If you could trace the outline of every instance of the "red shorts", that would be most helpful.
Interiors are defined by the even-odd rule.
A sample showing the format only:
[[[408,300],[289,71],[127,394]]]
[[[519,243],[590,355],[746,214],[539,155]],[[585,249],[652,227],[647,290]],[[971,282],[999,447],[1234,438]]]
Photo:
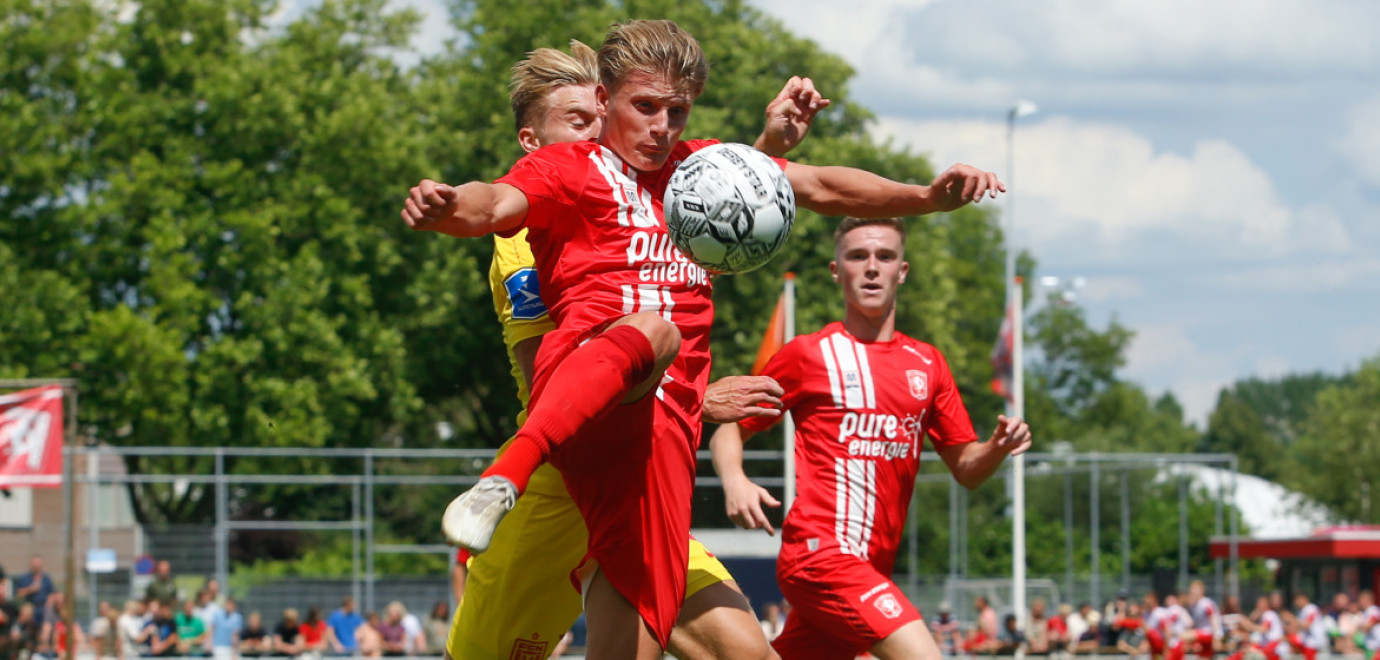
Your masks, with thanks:
[[[686,593],[690,517],[696,466],[695,450],[699,441],[699,426],[685,423],[695,417],[662,400],[653,392],[633,404],[615,406],[558,447],[548,460],[559,472],[590,533],[586,559],[572,576],[578,589],[581,577],[597,566],[613,587],[634,606],[665,649]],[[572,341],[565,351],[542,352],[534,397],[539,395],[552,365],[576,346]],[[555,332],[551,333],[543,344],[545,350]]]
[[[1162,630],[1148,629],[1146,633],[1146,638],[1149,644],[1152,655],[1162,656],[1167,660],[1181,660],[1185,655],[1185,647],[1182,639],[1177,637],[1169,640],[1166,649],[1166,641]]]
[[[781,634],[771,643],[783,660],[810,659],[830,659],[851,660],[908,623],[921,620],[920,614],[892,581],[863,560],[839,553],[825,558],[814,558],[785,572],[778,572],[778,581],[783,595],[793,608]]]
[[[1196,632],[1196,651],[1199,656],[1205,658],[1213,658],[1215,655],[1215,643],[1213,632],[1200,630]]]

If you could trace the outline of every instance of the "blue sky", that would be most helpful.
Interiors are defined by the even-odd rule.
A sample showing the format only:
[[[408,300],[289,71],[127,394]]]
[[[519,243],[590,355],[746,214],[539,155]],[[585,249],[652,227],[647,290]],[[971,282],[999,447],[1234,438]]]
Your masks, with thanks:
[[[932,157],[938,167],[960,160],[1006,173],[1006,113],[1016,99],[1032,99],[1041,111],[1019,120],[1015,142],[1015,240],[1039,259],[1041,274],[1088,278],[1080,299],[1098,324],[1114,316],[1137,332],[1124,375],[1155,392],[1172,390],[1195,421],[1205,420],[1221,387],[1241,377],[1313,370],[1340,372],[1380,353],[1380,17],[1380,4],[1366,0],[1159,0],[1152,2],[1118,0],[849,0],[754,0],[754,5],[849,61],[858,72],[850,94],[878,114],[877,132]]]
[[[1114,316],[1137,333],[1123,375],[1154,392],[1173,391],[1193,421],[1204,422],[1220,388],[1240,378],[1316,370],[1338,373],[1380,353],[1380,40],[1380,3],[1367,0],[1065,0],[749,0],[753,5],[851,63],[857,74],[849,94],[879,115],[874,132],[930,156],[938,167],[962,160],[1012,177],[1017,244],[1037,256],[1041,275],[1087,278],[1079,299],[1099,326]],[[448,33],[442,0],[398,0],[427,14],[418,43],[436,43]],[[1040,112],[1018,121],[1014,178],[1006,169],[1006,112],[1022,97],[1038,104]]]

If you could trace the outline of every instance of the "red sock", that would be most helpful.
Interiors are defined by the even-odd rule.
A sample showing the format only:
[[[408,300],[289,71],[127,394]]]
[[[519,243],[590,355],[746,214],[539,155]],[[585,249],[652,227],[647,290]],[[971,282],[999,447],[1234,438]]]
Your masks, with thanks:
[[[505,452],[484,472],[483,476],[501,475],[513,482],[520,492],[524,491],[532,474],[558,446],[574,435],[583,425],[619,403],[628,392],[650,376],[655,365],[655,356],[650,342],[638,329],[624,325],[611,328],[596,336],[567,356],[555,370],[545,384],[541,398],[529,412],[529,417]]]

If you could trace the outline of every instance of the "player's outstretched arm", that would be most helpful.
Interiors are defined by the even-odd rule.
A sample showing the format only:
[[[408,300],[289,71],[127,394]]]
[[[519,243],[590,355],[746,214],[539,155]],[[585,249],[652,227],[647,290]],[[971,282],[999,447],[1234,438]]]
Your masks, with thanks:
[[[766,121],[763,131],[754,144],[755,148],[771,156],[781,157],[803,141],[817,113],[832,104],[831,100],[824,98],[815,88],[812,79],[793,76],[766,108]]]
[[[980,170],[969,165],[956,164],[944,171],[928,186],[900,183],[859,169],[836,166],[812,166],[791,162],[785,170],[799,205],[825,215],[849,215],[861,218],[902,217],[954,210],[970,202],[976,203],[986,196],[994,197],[1006,189],[994,173]]]
[[[1032,445],[1032,436],[1027,423],[1023,419],[999,415],[997,427],[987,442],[968,442],[949,446],[938,452],[959,484],[974,490],[995,473],[1007,456],[1025,452]]]
[[[753,435],[734,422],[720,426],[710,439],[710,449],[715,469],[721,480],[725,494],[727,514],[736,525],[748,529],[765,529],[770,536],[776,532],[762,509],[764,505],[778,508],[781,504],[768,491],[752,482],[743,471],[743,443]]]
[[[773,378],[766,376],[727,376],[711,383],[706,390],[703,411],[703,421],[718,424],[728,424],[756,416],[776,417],[780,415],[784,390]]]
[[[527,197],[519,190],[511,185],[472,182],[457,187],[427,179],[412,187],[401,214],[403,220],[410,227],[417,230],[435,231],[457,237],[474,237],[516,229],[521,225],[528,211]]]

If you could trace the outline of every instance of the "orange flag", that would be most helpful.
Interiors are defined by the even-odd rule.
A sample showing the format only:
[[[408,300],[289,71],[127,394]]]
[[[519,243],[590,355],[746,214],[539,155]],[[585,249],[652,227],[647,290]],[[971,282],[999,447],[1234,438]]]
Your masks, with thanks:
[[[751,375],[760,375],[764,370],[767,363],[786,343],[786,295],[784,290],[778,300],[771,318],[765,332],[764,337],[751,370]],[[784,276],[788,281],[795,278],[794,274],[789,272]]]

